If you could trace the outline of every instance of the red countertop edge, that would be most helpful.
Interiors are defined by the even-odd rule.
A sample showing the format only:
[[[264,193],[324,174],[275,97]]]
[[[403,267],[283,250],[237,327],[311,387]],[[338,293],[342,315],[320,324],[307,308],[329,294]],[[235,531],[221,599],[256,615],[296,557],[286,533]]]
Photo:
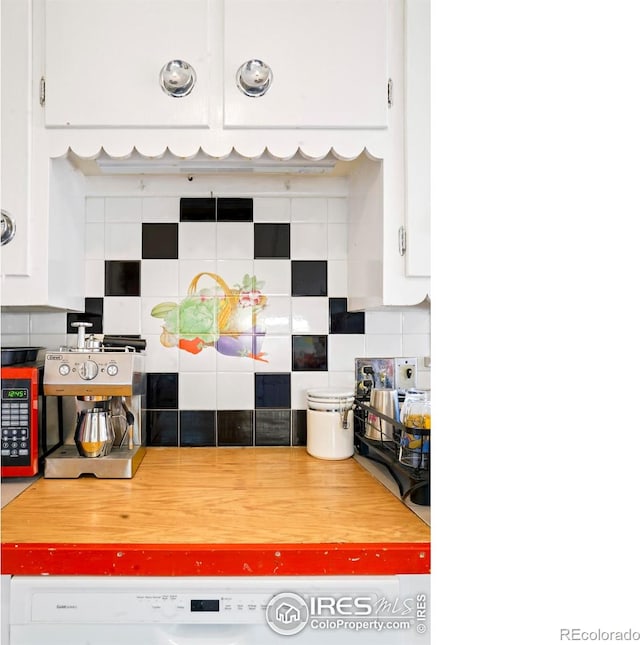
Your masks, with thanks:
[[[279,544],[175,544],[100,544],[64,543],[55,545],[36,543],[2,543],[1,573],[13,575],[105,575],[148,576],[253,576],[430,574],[430,542],[420,543],[359,543]]]

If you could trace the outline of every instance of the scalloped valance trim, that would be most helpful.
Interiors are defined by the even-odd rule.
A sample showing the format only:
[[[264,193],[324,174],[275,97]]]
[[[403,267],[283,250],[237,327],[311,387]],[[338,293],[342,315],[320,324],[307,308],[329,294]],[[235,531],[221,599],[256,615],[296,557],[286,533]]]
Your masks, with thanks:
[[[128,160],[137,158],[151,162],[155,160],[161,161],[222,160],[232,158],[248,160],[263,159],[287,162],[297,159],[309,161],[318,161],[329,158],[333,158],[339,161],[351,161],[363,154],[371,160],[379,160],[382,158],[374,154],[365,146],[352,149],[328,147],[323,149],[318,146],[298,147],[286,150],[275,146],[254,148],[229,146],[213,149],[208,146],[198,146],[188,151],[178,146],[166,146],[160,149],[149,146],[132,146],[123,150],[120,146],[102,145],[98,147],[88,147],[84,145],[72,145],[54,155],[54,158],[72,155],[84,160],[97,160],[103,158],[114,160]]]

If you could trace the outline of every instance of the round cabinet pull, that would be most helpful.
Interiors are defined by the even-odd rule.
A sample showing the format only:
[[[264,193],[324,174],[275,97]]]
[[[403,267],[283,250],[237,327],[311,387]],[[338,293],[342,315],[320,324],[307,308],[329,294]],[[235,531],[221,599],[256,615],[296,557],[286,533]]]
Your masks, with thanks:
[[[237,87],[247,96],[252,97],[258,97],[263,95],[268,91],[273,79],[272,69],[265,63],[258,59],[253,59],[244,63],[238,70],[236,76]]]
[[[10,216],[8,212],[4,210],[1,210],[1,226],[0,224],[1,231],[0,242],[0,246],[3,246],[7,244],[13,239],[15,235],[16,227],[14,219]]]
[[[184,61],[176,59],[169,62],[161,68],[159,80],[161,87],[165,93],[172,97],[179,98],[187,96],[192,90],[196,81],[196,73],[194,68],[188,63]]]

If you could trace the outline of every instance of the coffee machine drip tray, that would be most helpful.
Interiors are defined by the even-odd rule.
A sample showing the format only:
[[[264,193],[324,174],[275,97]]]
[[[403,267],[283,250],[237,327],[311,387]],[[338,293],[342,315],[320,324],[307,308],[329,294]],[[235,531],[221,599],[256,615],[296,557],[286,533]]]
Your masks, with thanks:
[[[133,477],[143,458],[146,451],[145,446],[135,446],[131,449],[114,447],[108,455],[94,458],[85,457],[80,455],[75,445],[71,444],[65,444],[45,458],[44,478],[77,478],[83,475],[92,475],[98,478],[127,479]]]

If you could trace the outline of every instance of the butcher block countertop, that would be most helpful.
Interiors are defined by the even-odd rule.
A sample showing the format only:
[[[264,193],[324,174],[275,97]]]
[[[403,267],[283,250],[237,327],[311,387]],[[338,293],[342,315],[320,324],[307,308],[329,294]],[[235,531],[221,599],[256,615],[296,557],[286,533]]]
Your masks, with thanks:
[[[149,448],[133,479],[112,480],[84,477],[77,479],[39,479],[2,510],[2,573],[16,574],[151,575],[280,575],[430,573],[430,528],[353,459],[332,461],[314,459],[302,447],[268,448]]]

